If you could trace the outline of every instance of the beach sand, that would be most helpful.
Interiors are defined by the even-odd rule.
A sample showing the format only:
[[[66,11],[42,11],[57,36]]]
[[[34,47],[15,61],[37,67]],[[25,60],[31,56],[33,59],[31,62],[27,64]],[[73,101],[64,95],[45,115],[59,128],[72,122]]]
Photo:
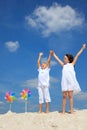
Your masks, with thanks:
[[[14,113],[9,111],[8,113],[4,114],[0,114],[0,130],[87,130],[87,110],[76,110],[74,114],[70,114],[68,113],[62,114],[57,111],[52,112],[48,113],[49,114],[43,113],[39,114],[35,112],[36,113],[29,113],[31,112],[25,113]]]

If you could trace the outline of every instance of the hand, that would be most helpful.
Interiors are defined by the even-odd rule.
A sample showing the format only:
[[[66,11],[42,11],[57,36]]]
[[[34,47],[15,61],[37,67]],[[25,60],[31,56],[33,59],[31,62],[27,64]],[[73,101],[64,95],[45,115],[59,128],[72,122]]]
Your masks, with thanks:
[[[52,56],[54,53],[54,51],[50,50],[50,55]]]
[[[84,50],[86,48],[86,44],[83,44],[82,47]]]
[[[40,51],[39,56],[42,57],[43,55],[42,51],[41,53]]]

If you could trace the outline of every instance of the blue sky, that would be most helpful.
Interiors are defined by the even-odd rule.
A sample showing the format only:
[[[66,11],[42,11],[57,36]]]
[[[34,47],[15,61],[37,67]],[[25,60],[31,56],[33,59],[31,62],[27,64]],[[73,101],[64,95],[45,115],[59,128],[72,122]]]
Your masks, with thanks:
[[[23,89],[28,88],[32,91],[32,95],[29,101],[28,111],[34,111],[32,112],[38,111],[38,95],[36,87],[37,87],[37,79],[38,75],[37,66],[37,60],[39,52],[44,52],[43,60],[46,60],[48,56],[51,49],[54,50],[57,55],[63,60],[64,55],[67,53],[71,53],[75,56],[81,47],[83,43],[87,43],[87,8],[86,10],[87,4],[87,0],[79,0],[79,2],[75,0],[43,0],[45,1],[39,0],[33,0],[35,1],[27,0],[0,0],[0,113],[6,113],[9,109],[9,104],[5,101],[4,97],[6,92],[11,91],[15,92],[17,99],[13,104],[12,103],[13,107],[12,111],[19,112],[24,112],[24,101],[20,99],[20,94]],[[74,109],[86,109],[87,107],[87,53],[86,49],[79,58],[76,64],[75,69],[78,80],[82,90],[82,92],[76,96],[74,96]],[[61,110],[62,95],[61,90],[61,73],[62,69],[60,65],[56,61],[52,56],[51,65],[51,70],[50,74],[51,78],[50,85],[50,91],[52,100],[51,105],[51,111],[57,110]],[[68,109],[68,104],[67,107]]]

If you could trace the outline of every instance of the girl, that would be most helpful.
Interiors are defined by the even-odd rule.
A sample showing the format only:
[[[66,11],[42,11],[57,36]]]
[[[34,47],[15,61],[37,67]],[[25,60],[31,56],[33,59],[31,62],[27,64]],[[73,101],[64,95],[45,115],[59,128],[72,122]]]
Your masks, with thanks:
[[[75,65],[78,58],[86,47],[86,44],[83,44],[82,47],[78,53],[77,53],[75,57],[74,57],[70,54],[66,54],[64,57],[64,62],[61,61],[58,56],[54,53],[53,54],[54,57],[63,68],[62,73],[62,79],[61,84],[63,96],[62,107],[62,111],[63,115],[65,113],[66,101],[67,96],[68,96],[70,105],[70,113],[73,113],[73,92],[77,93],[77,92],[81,91],[80,87],[77,81],[75,73],[74,66]]]

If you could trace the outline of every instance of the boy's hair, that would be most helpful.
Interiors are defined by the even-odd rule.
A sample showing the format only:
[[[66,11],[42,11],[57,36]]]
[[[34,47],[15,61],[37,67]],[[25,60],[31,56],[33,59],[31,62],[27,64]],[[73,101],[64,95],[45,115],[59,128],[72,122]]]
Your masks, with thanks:
[[[70,63],[72,63],[74,59],[73,55],[71,54],[66,54],[66,56],[67,56]]]

